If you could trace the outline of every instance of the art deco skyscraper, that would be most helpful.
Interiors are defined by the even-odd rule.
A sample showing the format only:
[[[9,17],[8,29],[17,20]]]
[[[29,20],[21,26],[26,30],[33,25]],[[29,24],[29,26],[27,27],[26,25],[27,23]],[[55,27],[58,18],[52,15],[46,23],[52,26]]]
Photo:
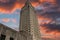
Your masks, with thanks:
[[[36,13],[33,6],[31,5],[30,0],[27,0],[24,6],[21,11],[20,16],[20,29],[19,27],[21,35],[22,35],[26,36],[24,37],[25,39],[23,40],[41,40],[40,35],[39,27],[38,26],[38,22],[37,18]]]

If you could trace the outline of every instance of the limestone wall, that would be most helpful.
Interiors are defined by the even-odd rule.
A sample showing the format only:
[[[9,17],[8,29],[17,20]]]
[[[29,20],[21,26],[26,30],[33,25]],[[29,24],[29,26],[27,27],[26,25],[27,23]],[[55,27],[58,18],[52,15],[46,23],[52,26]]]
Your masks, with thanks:
[[[18,32],[12,29],[7,27],[4,25],[0,24],[0,36],[1,38],[1,34],[6,36],[5,40],[10,40],[10,37],[14,39],[15,40],[17,40],[18,36]]]

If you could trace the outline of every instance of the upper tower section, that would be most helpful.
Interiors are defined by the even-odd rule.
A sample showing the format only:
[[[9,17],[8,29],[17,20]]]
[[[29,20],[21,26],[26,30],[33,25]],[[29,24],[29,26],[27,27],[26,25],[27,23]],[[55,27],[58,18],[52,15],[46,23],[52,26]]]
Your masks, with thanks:
[[[26,40],[40,40],[40,33],[39,29],[38,24],[37,16],[33,6],[31,5],[30,0],[27,0],[24,6],[21,10],[20,17],[20,28],[19,29],[21,30],[19,30],[21,34],[25,35],[27,38]]]
[[[31,9],[35,9],[34,8],[32,5],[30,0],[26,0],[24,7],[22,7],[22,10],[26,10],[27,8],[27,10]]]
[[[31,18],[29,18],[35,16],[34,7],[31,5],[30,0],[27,0],[24,6],[21,10],[20,17],[20,29],[19,27],[20,31],[22,30],[26,31],[30,31],[30,27],[31,23],[30,20],[31,22]],[[32,19],[33,21],[33,18]]]

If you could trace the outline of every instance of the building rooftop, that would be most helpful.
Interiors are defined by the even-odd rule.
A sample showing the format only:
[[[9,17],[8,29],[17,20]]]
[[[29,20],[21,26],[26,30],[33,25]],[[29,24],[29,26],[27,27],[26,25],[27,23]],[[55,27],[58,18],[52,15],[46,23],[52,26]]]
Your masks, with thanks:
[[[1,23],[0,22],[0,27],[6,28],[6,30],[12,30],[10,31],[19,32],[15,30]]]

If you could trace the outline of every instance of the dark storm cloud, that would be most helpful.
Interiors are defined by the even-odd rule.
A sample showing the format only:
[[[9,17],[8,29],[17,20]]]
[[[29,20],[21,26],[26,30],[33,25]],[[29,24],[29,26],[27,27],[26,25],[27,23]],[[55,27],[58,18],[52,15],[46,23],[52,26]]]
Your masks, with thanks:
[[[43,24],[42,26],[46,28],[46,32],[49,32],[56,31],[60,32],[60,25],[58,24],[59,25],[55,24]]]
[[[13,7],[16,1],[17,0],[10,0],[6,2],[4,2],[0,1],[0,8],[1,6],[4,7]]]
[[[0,1],[0,6],[4,6],[2,7],[7,6],[5,7],[10,6],[12,6],[16,3],[14,2],[24,3],[26,3],[24,2],[28,0],[8,0],[10,1],[4,0],[7,2]],[[32,2],[37,2],[39,0],[29,0]]]
[[[38,9],[35,11],[42,16],[46,17],[47,18],[54,18],[52,19],[57,18],[59,18],[60,16],[60,7],[49,3],[50,2],[44,3],[43,2],[42,7],[44,8]]]
[[[27,1],[25,0],[4,0],[6,1],[3,0],[1,1],[0,2],[0,9],[2,7],[8,9],[9,9],[13,8],[16,2],[22,4],[23,4]],[[36,2],[34,3],[38,2],[39,4],[40,0],[29,0],[32,2]],[[59,0],[57,0],[58,5],[59,4]],[[46,6],[50,4],[45,3],[43,4],[48,4]]]
[[[52,21],[47,24],[42,24],[42,25],[40,24],[42,28],[46,28],[46,32],[52,32],[53,31],[54,32],[54,31],[60,32],[60,24],[59,23],[60,23],[60,20],[59,20],[59,23],[57,22],[58,21],[57,19],[59,18],[60,19],[60,6],[59,6],[60,5],[59,3],[60,3],[60,0],[56,0],[56,5],[55,4],[52,4],[48,2],[42,3],[42,5],[40,5],[40,7],[42,6],[43,8],[42,9],[38,9],[36,10],[37,13],[40,14],[40,16],[43,16],[44,18],[49,18],[49,19],[52,19]],[[53,21],[56,21],[57,23],[52,23]],[[43,22],[42,23],[43,23]],[[51,23],[52,23],[52,24]]]
[[[60,18],[60,12],[56,11],[52,11],[54,12],[47,12],[41,15],[42,16],[46,17],[47,18],[51,18],[55,19],[56,18]]]
[[[7,13],[12,12],[18,8],[20,9],[23,5],[21,4],[24,4],[25,0],[0,0],[0,12]]]
[[[50,11],[52,12],[47,12],[41,15],[42,16],[46,18],[49,18],[53,20],[49,23],[48,24],[44,24],[41,26],[43,26],[47,29],[46,32],[49,32],[56,31],[60,32],[60,21],[59,19],[59,23],[57,19],[59,18],[60,20],[60,12],[56,11]],[[54,20],[54,23],[51,22],[53,22]],[[52,23],[52,24],[51,25],[51,23]]]
[[[56,24],[57,23],[51,24],[54,20],[55,21],[58,23],[57,20],[57,18],[60,18],[60,11],[58,11],[58,6],[57,8],[53,8],[50,10],[49,10],[42,14],[40,15],[46,18],[49,18],[53,20],[48,24],[43,24],[44,27],[47,28],[46,32],[50,32],[54,31],[58,30],[56,31],[60,32],[60,24]]]
[[[29,0],[32,2],[39,2],[39,0]]]
[[[55,4],[54,4],[50,2],[44,2],[39,5],[43,7],[44,8],[39,10],[47,10],[48,9],[49,12],[51,10],[49,9],[55,10],[59,8],[59,5],[57,4],[60,4],[60,1],[58,0],[56,0]],[[47,9],[43,9],[46,8],[47,8]]]
[[[60,7],[60,0],[56,0],[56,2]]]
[[[27,0],[0,0],[0,9],[3,10],[1,9],[6,10],[4,9],[9,10],[13,10],[14,8],[17,9],[15,8],[21,8],[23,5]],[[32,2],[37,2],[39,0],[29,0]],[[17,7],[17,6],[18,6],[19,7]]]
[[[38,10],[37,8],[36,11],[42,13],[40,12],[44,12],[42,14],[48,11],[54,11],[58,9],[58,6],[52,4],[48,2],[45,2],[40,5],[37,6],[39,6]],[[39,8],[40,8],[40,9],[39,10]]]

